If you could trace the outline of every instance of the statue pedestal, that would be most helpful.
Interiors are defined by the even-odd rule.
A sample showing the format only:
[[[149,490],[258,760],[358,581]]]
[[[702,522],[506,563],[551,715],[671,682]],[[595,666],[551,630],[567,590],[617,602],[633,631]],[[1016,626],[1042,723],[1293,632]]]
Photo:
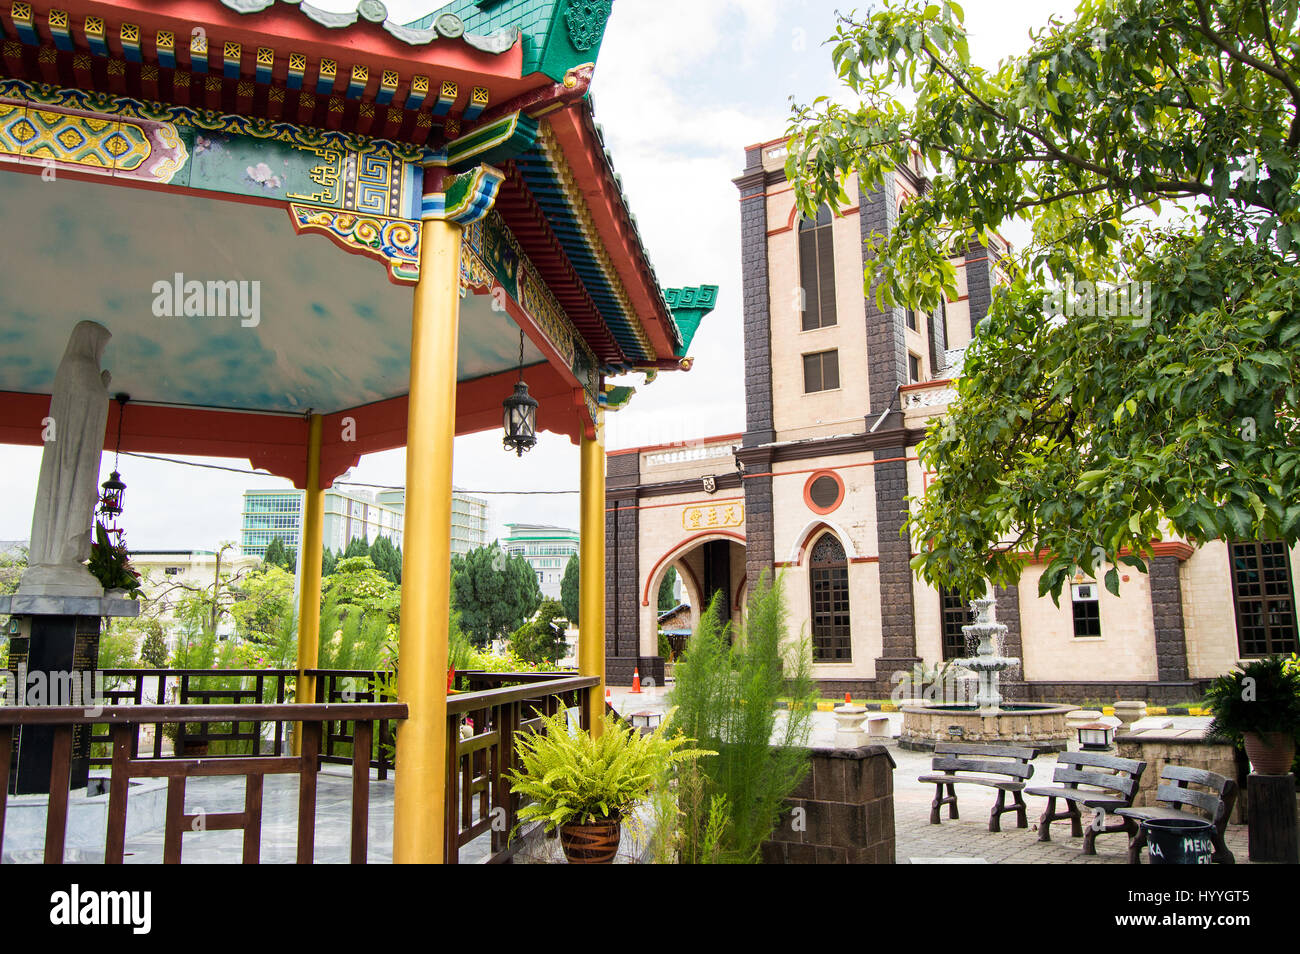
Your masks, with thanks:
[[[99,693],[101,683],[95,679],[102,617],[133,617],[139,614],[138,602],[117,597],[16,595],[0,598],[0,613],[12,614],[9,628],[10,648],[5,704],[35,706],[72,705],[92,709],[103,703]],[[10,795],[49,793],[54,727],[27,725],[17,730],[10,775]],[[91,726],[83,725],[74,730],[70,788],[85,788],[88,780]]]

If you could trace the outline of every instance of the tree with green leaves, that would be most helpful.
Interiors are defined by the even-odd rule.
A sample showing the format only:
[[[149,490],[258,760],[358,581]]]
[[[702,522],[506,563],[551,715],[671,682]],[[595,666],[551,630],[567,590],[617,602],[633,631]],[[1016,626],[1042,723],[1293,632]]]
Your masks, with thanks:
[[[281,537],[277,536],[270,541],[265,551],[262,562],[264,566],[269,565],[278,566],[290,573],[296,572],[296,559],[293,553],[289,551]]]
[[[377,569],[396,585],[401,583],[401,556],[400,551],[387,537],[379,536],[370,547],[369,554]]]
[[[554,621],[564,618],[564,608],[558,600],[544,599],[539,606],[536,616],[517,629],[510,637],[509,646],[521,659],[531,663],[553,666],[564,656],[567,650],[566,630]]]
[[[257,642],[268,642],[278,631],[282,620],[294,617],[294,576],[278,564],[264,562],[260,568],[249,574],[232,591],[235,599],[229,610],[236,621],[236,632],[241,639]]]
[[[561,602],[564,614],[570,624],[576,628],[579,624],[580,602],[580,564],[578,555],[574,554],[567,561],[561,583]]]
[[[673,609],[679,604],[675,594],[675,586],[678,574],[675,567],[670,566],[665,574],[658,590],[657,604],[658,612],[663,613]]]
[[[363,536],[357,536],[352,538],[342,552],[341,559],[364,557],[370,557],[371,553],[370,545]]]
[[[340,555],[327,547],[323,549],[322,558],[322,579],[332,574],[336,568]]]
[[[456,555],[452,562],[452,581],[453,607],[460,617],[461,626],[477,647],[486,646],[491,640],[506,637],[524,623],[537,609],[543,599],[535,572],[522,556],[507,556],[495,542],[488,546],[476,548],[463,555]]]
[[[332,602],[341,607],[357,606],[362,613],[377,617],[382,616],[395,623],[399,620],[400,589],[376,568],[370,556],[366,555],[341,558],[322,590],[322,603]]]
[[[841,18],[832,43],[834,65],[854,105],[821,100],[795,110],[787,169],[805,215],[826,202],[843,208],[848,175],[872,191],[917,151],[933,170],[926,189],[899,208],[896,227],[871,241],[864,286],[880,306],[936,310],[957,296],[953,259],[1016,219],[1027,224],[1032,238],[998,265],[1008,278],[968,347],[946,420],[933,424],[919,451],[924,466],[938,473],[909,521],[919,576],[971,594],[1017,580],[1029,552],[1047,558],[1038,589],[1056,598],[1077,567],[1118,592],[1120,562],[1143,571],[1153,541],[1175,533],[1195,544],[1226,538],[1281,539],[1292,545],[1300,535],[1300,361],[1300,189],[1300,45],[1296,0],[1082,0],[1071,23],[1051,22],[1025,53],[986,70],[972,62],[959,4],[889,1],[865,19]]]

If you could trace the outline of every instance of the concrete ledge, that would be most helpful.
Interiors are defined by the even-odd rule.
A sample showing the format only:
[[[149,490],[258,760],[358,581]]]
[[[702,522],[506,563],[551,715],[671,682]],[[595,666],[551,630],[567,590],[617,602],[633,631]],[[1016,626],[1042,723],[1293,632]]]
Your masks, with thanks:
[[[138,616],[140,608],[139,601],[116,596],[91,597],[87,596],[73,597],[24,594],[0,596],[0,614],[27,616],[80,616],[133,618]]]

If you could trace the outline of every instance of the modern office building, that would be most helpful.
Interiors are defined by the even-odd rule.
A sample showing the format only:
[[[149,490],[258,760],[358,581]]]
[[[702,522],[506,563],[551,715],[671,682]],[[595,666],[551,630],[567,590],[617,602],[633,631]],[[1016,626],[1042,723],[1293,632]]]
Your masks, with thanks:
[[[577,555],[579,546],[579,535],[577,531],[554,526],[517,523],[506,524],[509,534],[500,544],[507,554],[523,556],[535,571],[544,597],[559,599],[562,579],[569,559]]]
[[[383,536],[400,548],[403,525],[405,492],[400,489],[372,492],[361,489],[331,488],[324,496],[323,541],[325,547],[334,551],[343,551],[353,539],[362,538],[369,544]],[[272,539],[278,536],[292,553],[297,554],[302,512],[302,492],[294,489],[245,490],[241,536],[241,546],[243,554],[261,559]],[[463,553],[488,541],[489,505],[484,499],[457,492],[453,497],[453,553]]]

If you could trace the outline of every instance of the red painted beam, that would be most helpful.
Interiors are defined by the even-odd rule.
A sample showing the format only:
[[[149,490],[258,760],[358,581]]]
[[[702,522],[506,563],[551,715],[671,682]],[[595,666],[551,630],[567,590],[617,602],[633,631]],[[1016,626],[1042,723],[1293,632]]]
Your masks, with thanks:
[[[128,403],[123,420],[121,449],[140,453],[246,459],[254,466],[290,480],[300,489],[305,486],[308,425],[303,415]],[[361,455],[406,446],[407,397],[400,397],[324,415],[321,478],[323,488],[359,461]],[[524,369],[531,393],[539,402],[538,429],[568,436],[575,444],[588,425],[580,391],[548,363]],[[519,372],[511,371],[458,383],[456,434],[466,434],[502,427],[502,401],[511,393]],[[0,444],[42,446],[50,405],[50,395],[0,391]],[[110,405],[104,443],[105,451],[115,447],[118,424],[118,404]]]

